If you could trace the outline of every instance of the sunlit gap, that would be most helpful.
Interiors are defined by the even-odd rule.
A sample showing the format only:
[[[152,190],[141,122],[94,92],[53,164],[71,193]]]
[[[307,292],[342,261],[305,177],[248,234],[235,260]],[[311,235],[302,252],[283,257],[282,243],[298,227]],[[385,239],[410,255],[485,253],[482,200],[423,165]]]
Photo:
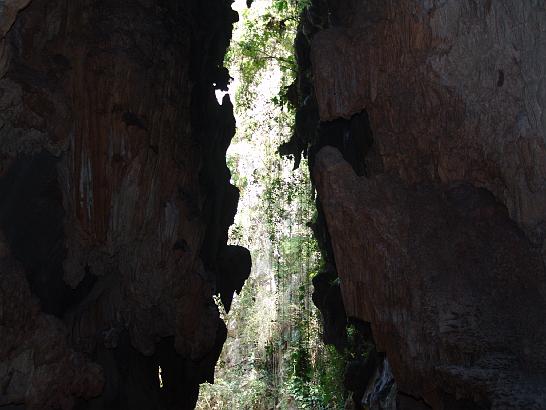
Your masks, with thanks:
[[[311,279],[320,269],[321,258],[310,227],[315,215],[312,189],[305,159],[296,171],[291,158],[281,158],[278,153],[279,146],[290,139],[294,130],[295,108],[288,104],[283,95],[296,76],[293,46],[302,2],[287,0],[256,0],[248,10],[245,0],[235,0],[233,7],[241,17],[235,26],[231,45],[226,62],[233,80],[227,93],[218,89],[216,96],[219,104],[228,93],[234,105],[237,132],[227,153],[227,163],[232,175],[231,182],[240,189],[240,200],[235,221],[229,231],[229,244],[244,246],[250,250],[253,263],[252,271],[239,296],[235,294],[230,312],[226,313],[218,296],[215,301],[228,330],[228,335],[215,371],[215,384],[202,384],[196,409],[324,408],[328,405],[341,403],[344,399],[341,386],[342,361],[336,351],[322,345],[320,323],[317,311],[311,301],[312,288]]]
[[[158,377],[159,387],[162,388],[163,388],[163,384],[162,371],[161,366],[158,366]]]

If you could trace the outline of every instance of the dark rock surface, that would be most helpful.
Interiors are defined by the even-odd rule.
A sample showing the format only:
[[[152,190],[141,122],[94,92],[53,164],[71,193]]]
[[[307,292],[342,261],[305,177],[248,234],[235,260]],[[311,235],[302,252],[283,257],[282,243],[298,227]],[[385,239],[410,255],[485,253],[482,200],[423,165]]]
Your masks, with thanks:
[[[237,209],[238,191],[232,186],[224,155],[236,128],[229,99],[218,105],[213,88],[225,88],[228,76],[222,62],[236,16],[227,0],[194,1],[154,0],[31,0],[7,0],[0,7],[0,406],[23,406],[29,409],[168,409],[193,408],[200,382],[213,379],[213,369],[227,333],[212,297],[217,292],[227,304],[251,270],[247,251],[226,246],[228,228]],[[163,388],[159,387],[158,366],[162,366]]]
[[[409,187],[396,178],[384,175],[369,179],[357,176],[334,148],[324,148],[318,156],[315,177],[332,239],[347,314],[371,323],[376,345],[387,354],[400,390],[415,397],[423,397],[435,408],[445,408],[447,400],[456,397],[499,408],[543,408],[546,397],[546,315],[546,277],[541,256],[509,216],[505,208],[486,191],[462,183],[444,190],[424,185]]]
[[[303,15],[295,45],[300,72],[297,81],[299,114],[294,137],[282,152],[297,157],[307,154],[318,193],[318,237],[325,257],[340,284],[345,311],[333,321],[331,304],[324,303],[333,290],[319,282],[314,299],[323,311],[328,336],[337,331],[339,321],[357,319],[370,323],[377,352],[385,352],[396,383],[397,399],[366,403],[373,408],[476,409],[487,408],[546,409],[546,363],[544,339],[546,332],[546,279],[544,266],[546,213],[545,99],[546,3],[504,0],[352,0],[348,1],[314,0]],[[379,375],[368,383],[367,390],[378,384]],[[352,391],[359,397],[358,386],[350,381]]]

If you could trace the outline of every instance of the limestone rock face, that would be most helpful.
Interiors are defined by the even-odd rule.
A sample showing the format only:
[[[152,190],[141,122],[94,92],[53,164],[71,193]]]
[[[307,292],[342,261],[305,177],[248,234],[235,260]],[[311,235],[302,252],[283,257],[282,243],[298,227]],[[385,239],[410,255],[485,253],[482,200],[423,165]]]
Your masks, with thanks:
[[[41,313],[38,302],[32,297],[23,272],[16,262],[2,256],[0,260],[3,272],[0,287],[2,298],[0,302],[2,343],[0,345],[0,378],[2,389],[0,400],[0,406],[16,403],[25,403],[27,409],[59,408],[65,409],[74,407],[76,397],[89,399],[100,394],[104,384],[104,376],[99,365],[89,362],[82,353],[76,352],[67,345],[66,329],[61,320],[53,316]]]
[[[387,173],[396,174],[409,183],[431,181],[446,183],[463,180],[489,190],[507,206],[511,215],[541,246],[544,240],[543,225],[546,213],[546,72],[543,67],[546,56],[546,3],[542,1],[481,0],[477,1],[463,0],[432,1],[428,0],[354,0],[329,6],[332,26],[314,35],[311,46],[312,72],[321,121],[329,121],[338,118],[348,118],[364,109],[368,110],[378,152]]]
[[[508,215],[505,207],[497,202],[490,193],[467,184],[456,184],[443,190],[427,185],[408,187],[396,177],[381,175],[372,178],[358,177],[336,149],[327,147],[319,153],[315,167],[315,178],[331,236],[347,315],[371,323],[375,343],[387,355],[400,390],[415,397],[423,397],[435,408],[443,408],[456,397],[496,408],[543,408],[546,397],[546,315],[546,276],[541,256]]]
[[[0,93],[0,288],[7,290],[0,299],[0,405],[24,405],[29,408],[134,409],[193,408],[200,382],[213,379],[213,369],[227,332],[211,295],[220,292],[223,300],[229,302],[250,271],[250,257],[245,249],[227,247],[227,230],[237,209],[238,191],[230,183],[224,155],[236,128],[228,97],[219,105],[213,88],[225,88],[228,78],[222,64],[236,16],[228,1],[58,0],[2,1],[0,23],[2,46]],[[159,388],[158,366],[162,366],[163,388]],[[226,269],[225,254],[236,269]]]
[[[438,409],[507,408],[546,408],[546,367],[544,348],[546,295],[544,261],[546,246],[546,103],[544,99],[546,48],[546,1],[475,0],[352,0],[343,2],[316,0],[302,17],[297,46],[299,68],[300,114],[292,146],[307,150],[332,250],[328,261],[336,265],[347,317],[370,322],[378,352],[385,352],[399,391],[398,406],[417,398]]]

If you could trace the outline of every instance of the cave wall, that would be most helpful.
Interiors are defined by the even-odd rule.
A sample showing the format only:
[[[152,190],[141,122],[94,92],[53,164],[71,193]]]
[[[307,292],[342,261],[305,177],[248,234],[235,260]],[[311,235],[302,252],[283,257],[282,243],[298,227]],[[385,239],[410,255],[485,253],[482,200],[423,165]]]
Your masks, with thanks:
[[[437,409],[507,408],[546,409],[546,314],[545,232],[546,214],[546,70],[546,3],[542,1],[480,0],[353,0],[344,2],[315,0],[303,14],[295,46],[300,70],[298,78],[299,104],[295,137],[287,146],[291,154],[307,153],[318,196],[319,211],[324,219],[321,236],[327,260],[338,275],[346,317],[370,323],[377,350],[385,353],[396,382],[399,408],[427,405]],[[321,307],[330,323],[337,302],[325,303],[325,292],[336,293],[322,288]]]
[[[237,209],[238,190],[232,186],[224,155],[236,128],[231,103],[227,97],[218,105],[214,90],[226,88],[229,77],[222,61],[237,17],[229,0],[187,1],[155,0],[7,0],[0,7],[0,407],[38,409],[150,409],[193,408],[200,382],[213,380],[213,369],[227,333],[212,297],[219,292],[226,305],[250,273],[250,256],[245,248],[227,246],[227,231]],[[158,366],[162,366],[163,388],[159,387]]]

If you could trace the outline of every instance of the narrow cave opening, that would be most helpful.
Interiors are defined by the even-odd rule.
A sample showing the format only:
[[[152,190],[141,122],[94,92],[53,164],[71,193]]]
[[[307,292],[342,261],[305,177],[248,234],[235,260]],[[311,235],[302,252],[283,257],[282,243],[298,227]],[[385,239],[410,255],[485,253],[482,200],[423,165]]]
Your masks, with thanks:
[[[369,328],[357,321],[349,323],[344,308],[330,244],[310,173],[316,152],[323,146],[333,146],[339,149],[358,175],[367,174],[364,158],[372,143],[372,136],[367,113],[363,111],[352,118],[320,123],[318,109],[310,82],[309,52],[311,31],[320,29],[309,18],[311,12],[320,14],[317,6],[305,1],[259,0],[252,2],[236,0],[232,7],[239,15],[225,62],[232,78],[228,90],[216,90],[217,103],[224,104],[226,93],[233,103],[237,126],[235,136],[227,152],[227,161],[231,174],[231,181],[240,191],[238,211],[229,233],[229,244],[248,248],[252,256],[252,271],[241,291],[226,306],[220,297],[215,298],[228,335],[215,370],[214,384],[202,383],[196,409],[343,408],[347,405],[360,409],[365,393],[364,383],[347,380],[346,367],[357,376],[377,379],[376,391],[368,392],[383,399],[391,390],[393,382],[389,369],[373,374],[382,363],[374,349]]]

